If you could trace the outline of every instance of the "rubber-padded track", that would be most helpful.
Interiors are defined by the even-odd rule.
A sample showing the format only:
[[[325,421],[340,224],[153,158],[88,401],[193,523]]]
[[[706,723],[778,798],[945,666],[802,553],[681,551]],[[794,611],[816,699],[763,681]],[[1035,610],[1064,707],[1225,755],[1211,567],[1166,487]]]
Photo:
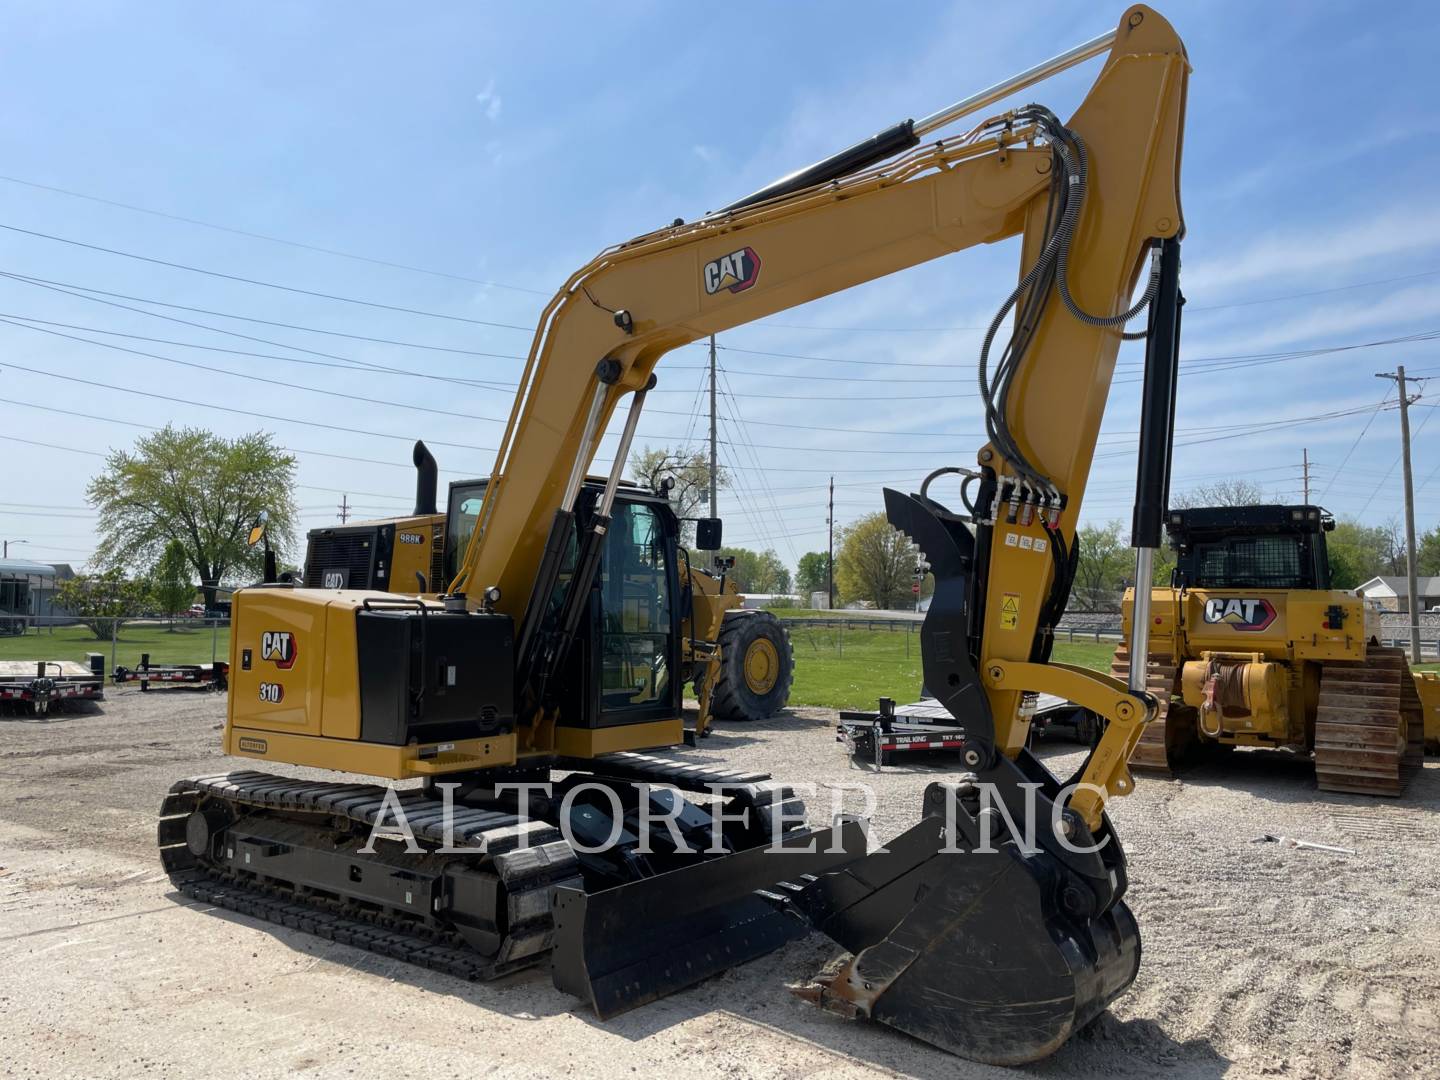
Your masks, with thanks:
[[[474,868],[497,874],[503,883],[511,919],[495,952],[487,957],[474,949],[455,931],[438,931],[365,905],[305,894],[265,880],[245,880],[227,868],[197,858],[186,845],[186,823],[191,813],[212,801],[226,805],[235,816],[271,810],[295,822],[314,814],[314,827],[333,830],[345,821],[369,831],[381,814],[386,788],[374,785],[347,785],[289,779],[258,772],[241,772],[177,781],[162,805],[158,833],[161,861],[176,889],[188,896],[273,923],[468,979],[489,979],[542,961],[547,956],[553,934],[550,893],[553,884],[578,884],[578,868],[572,851],[555,828],[542,822],[524,822],[504,812],[457,807],[452,816],[454,844],[485,848],[464,860]],[[440,845],[446,840],[439,804],[418,791],[400,792],[399,800],[418,842]]]

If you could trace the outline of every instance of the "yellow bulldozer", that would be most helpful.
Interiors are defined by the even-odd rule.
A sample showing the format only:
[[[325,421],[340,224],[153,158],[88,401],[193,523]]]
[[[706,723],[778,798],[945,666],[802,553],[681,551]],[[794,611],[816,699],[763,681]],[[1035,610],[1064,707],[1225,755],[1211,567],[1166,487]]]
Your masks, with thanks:
[[[163,864],[180,893],[394,958],[475,979],[548,962],[554,983],[607,1018],[765,954],[814,928],[850,955],[801,991],[803,997],[843,1017],[875,1020],[977,1061],[1013,1065],[1049,1056],[1133,983],[1140,964],[1140,930],[1126,902],[1127,861],[1105,806],[1135,789],[1126,761],[1158,706],[1144,686],[1049,659],[1075,571],[1075,534],[1125,325],[1147,313],[1135,535],[1137,579],[1147,580],[1161,534],[1178,362],[1181,236],[1180,159],[1190,65],[1182,42],[1162,15],[1135,4],[1112,31],[921,119],[908,119],[719,210],[617,243],[571,274],[543,309],[471,536],[452,573],[435,570],[435,533],[396,543],[385,580],[269,581],[234,593],[224,748],[243,768],[176,781],[162,805],[157,837]],[[941,466],[913,494],[885,491],[888,518],[922,549],[937,582],[920,638],[925,685],[957,723],[965,772],[928,785],[913,826],[871,851],[858,821],[809,826],[793,786],[765,775],[656,755],[684,738],[675,629],[684,557],[661,499],[626,492],[619,480],[658,367],[672,350],[954,252],[1013,238],[1020,264],[977,359],[988,438],[969,467]],[[1035,694],[1049,692],[1090,710],[1107,723],[1072,783],[1054,776],[1026,746]],[[1068,120],[1039,104],[989,111],[1051,75],[1103,55],[1093,86]],[[625,413],[604,479],[585,479],[621,406]],[[953,509],[929,492],[934,480],[964,473]],[[294,779],[293,765],[327,771],[329,779]],[[1145,654],[1147,624],[1136,622],[1134,652]]]
[[[678,620],[674,629],[678,644],[680,682],[693,686],[700,705],[691,738],[707,736],[713,721],[750,722],[774,715],[786,706],[793,679],[793,647],[786,627],[772,612],[743,608],[744,598],[727,575],[734,561],[715,557],[713,568],[704,566],[683,545],[678,547]],[[451,481],[445,513],[437,511],[438,464],[422,440],[416,442],[412,457],[416,470],[416,507],[409,516],[317,528],[308,533],[303,579],[307,586],[331,589],[363,589],[420,594],[438,593],[456,577],[482,507],[488,479]],[[679,538],[682,524],[666,500],[667,487],[656,493],[622,481],[614,494],[618,507],[644,507],[660,531]],[[697,551],[716,551],[722,544],[722,524],[716,517],[693,519]],[[579,496],[588,509],[604,492],[604,477],[587,477]]]
[[[1134,770],[1171,774],[1205,757],[1240,747],[1285,748],[1312,754],[1320,790],[1399,796],[1422,755],[1422,742],[1440,735],[1440,684],[1432,676],[1413,677],[1403,650],[1379,645],[1376,612],[1351,592],[1332,589],[1325,537],[1335,522],[1325,510],[1313,505],[1253,505],[1170,510],[1166,527],[1177,558],[1171,586],[1124,594],[1122,633],[1138,619],[1150,623],[1147,684],[1160,703],[1160,718],[1147,728],[1130,762]],[[1111,673],[1128,678],[1132,654],[1123,642],[1116,650]]]

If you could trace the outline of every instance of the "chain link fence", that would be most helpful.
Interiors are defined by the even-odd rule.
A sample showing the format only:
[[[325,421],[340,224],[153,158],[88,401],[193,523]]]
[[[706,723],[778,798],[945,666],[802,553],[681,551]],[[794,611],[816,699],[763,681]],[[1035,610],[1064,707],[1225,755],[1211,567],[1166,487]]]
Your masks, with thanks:
[[[68,617],[7,615],[0,629],[0,660],[31,661],[72,661],[86,665],[90,654],[98,653],[106,656],[108,673],[119,667],[136,668],[147,653],[152,665],[205,664],[228,658],[231,620],[223,617],[161,617],[143,616],[78,620]]]

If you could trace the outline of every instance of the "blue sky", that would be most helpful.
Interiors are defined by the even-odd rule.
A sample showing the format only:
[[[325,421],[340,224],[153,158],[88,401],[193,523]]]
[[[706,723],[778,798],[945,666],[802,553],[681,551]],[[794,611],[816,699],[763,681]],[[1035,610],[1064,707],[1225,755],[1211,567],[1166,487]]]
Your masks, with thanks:
[[[408,442],[424,434],[450,477],[486,472],[501,430],[509,393],[441,382],[434,376],[514,382],[530,337],[524,328],[566,276],[605,246],[734,199],[778,175],[909,116],[920,116],[1114,25],[1122,6],[908,4],[900,18],[859,3],[709,6],[671,4],[226,5],[12,3],[0,47],[0,224],[239,276],[458,317],[449,319],[380,310],[211,277],[0,229],[0,271],[142,299],[104,303],[0,277],[0,317],[50,320],[49,329],[235,373],[204,371],[0,322],[0,537],[31,541],[10,554],[81,564],[94,546],[82,490],[108,448],[128,445],[145,425],[200,424],[229,435],[264,427],[297,452],[305,526],[330,524],[343,491],[366,517],[405,511],[412,488]],[[1407,337],[1440,328],[1440,224],[1433,5],[1202,3],[1165,4],[1193,60],[1184,165],[1186,316],[1175,489],[1221,474],[1245,476],[1279,499],[1298,499],[1302,447],[1315,463],[1314,494],[1335,513],[1380,522],[1400,512],[1399,422],[1375,373],[1396,367],[1440,377],[1440,345],[1423,340],[1238,366],[1212,358],[1280,354]],[[972,463],[982,425],[972,386],[979,332],[1014,280],[1017,246],[963,253],[723,336],[722,458],[737,484],[720,498],[729,543],[773,548],[787,561],[825,544],[825,483],[834,470],[840,523],[879,508],[881,485],[913,486],[931,466]],[[1091,519],[1129,518],[1140,347],[1125,347],[1084,512]],[[690,347],[668,357],[640,439],[655,446],[699,437],[703,352]],[[1412,413],[1419,529],[1440,518],[1440,425],[1428,427],[1439,380]],[[30,186],[38,184],[437,273],[400,269],[189,224]],[[1098,70],[1094,61],[1025,95],[1068,114]],[[392,345],[237,320],[231,315],[409,343]],[[267,354],[259,358],[113,336],[118,333]],[[264,344],[156,318],[144,310],[266,340]],[[369,404],[306,391],[304,386],[421,407]],[[1237,426],[1280,420],[1306,421],[1262,430]],[[256,419],[257,412],[331,427]],[[948,365],[933,372],[883,363]]]

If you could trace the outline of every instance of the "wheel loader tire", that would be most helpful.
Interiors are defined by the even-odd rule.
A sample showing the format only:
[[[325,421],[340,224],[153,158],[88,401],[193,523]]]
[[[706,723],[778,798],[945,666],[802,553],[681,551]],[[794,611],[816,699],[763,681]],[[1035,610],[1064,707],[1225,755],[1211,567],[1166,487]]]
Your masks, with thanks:
[[[788,634],[780,620],[768,611],[733,610],[724,616],[719,638],[722,654],[720,670],[711,705],[715,720],[745,722],[764,719],[783,709],[787,703],[793,678],[793,652]]]

